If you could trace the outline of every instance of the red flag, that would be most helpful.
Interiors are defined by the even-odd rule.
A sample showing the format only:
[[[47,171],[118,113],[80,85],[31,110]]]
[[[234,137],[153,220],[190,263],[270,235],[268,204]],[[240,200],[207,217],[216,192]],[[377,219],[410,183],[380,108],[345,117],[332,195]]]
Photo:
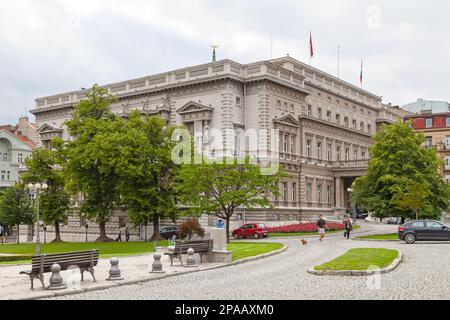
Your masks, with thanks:
[[[314,55],[313,43],[312,36],[312,32],[310,32],[310,57],[312,58]]]
[[[363,60],[361,60],[361,64],[360,79],[360,83],[362,86],[363,80]]]

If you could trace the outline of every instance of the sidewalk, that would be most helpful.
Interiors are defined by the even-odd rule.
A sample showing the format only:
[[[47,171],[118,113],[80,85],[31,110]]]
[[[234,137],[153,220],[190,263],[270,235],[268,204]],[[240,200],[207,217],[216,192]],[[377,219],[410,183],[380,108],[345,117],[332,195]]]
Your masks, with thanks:
[[[182,267],[178,259],[174,259],[173,267],[170,266],[170,261],[169,256],[162,256],[163,269],[166,273],[150,273],[153,260],[153,254],[146,254],[146,255],[127,257],[119,257],[120,262],[119,267],[124,280],[120,281],[106,281],[109,275],[110,259],[99,259],[98,266],[95,267],[95,276],[97,281],[93,282],[91,275],[87,272],[83,273],[85,281],[81,282],[80,272],[76,270],[61,271],[67,289],[52,291],[43,289],[39,280],[34,279],[34,290],[30,289],[31,284],[28,276],[18,274],[22,271],[31,269],[31,263],[20,265],[0,265],[0,300],[17,299],[34,299],[74,293],[96,290],[108,287],[134,283],[167,277],[176,274],[180,274],[205,270],[226,265],[225,263],[202,263],[197,267]],[[51,273],[44,273],[44,284],[48,287]],[[197,254],[197,261],[201,261]],[[207,260],[206,256],[203,261]]]

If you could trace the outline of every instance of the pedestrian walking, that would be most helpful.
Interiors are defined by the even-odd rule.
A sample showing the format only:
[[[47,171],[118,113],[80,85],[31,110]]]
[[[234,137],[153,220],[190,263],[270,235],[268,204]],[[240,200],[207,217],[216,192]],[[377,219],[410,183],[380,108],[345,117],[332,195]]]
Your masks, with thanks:
[[[347,217],[344,222],[345,231],[344,232],[344,237],[348,237],[346,238],[349,239],[351,231],[353,231],[353,225],[350,217]]]
[[[120,230],[118,236],[116,239],[117,242],[122,242],[122,234]]]
[[[4,243],[4,228],[1,224],[0,226],[0,238],[3,245]]]
[[[317,220],[317,225],[320,238],[320,242],[322,242],[325,236],[326,221],[324,220],[323,215],[320,215],[318,222]]]
[[[130,231],[128,225],[125,230],[126,240],[126,242],[129,242],[130,238]]]

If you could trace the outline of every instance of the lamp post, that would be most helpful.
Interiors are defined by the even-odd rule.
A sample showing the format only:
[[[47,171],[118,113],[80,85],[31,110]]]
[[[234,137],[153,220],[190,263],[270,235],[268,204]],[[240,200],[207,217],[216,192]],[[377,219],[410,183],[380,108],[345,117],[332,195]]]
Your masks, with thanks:
[[[36,250],[36,254],[37,256],[41,255],[40,243],[39,224],[39,198],[41,189],[42,191],[47,190],[48,186],[45,182],[43,183],[39,183],[39,182],[34,184],[33,183],[29,183],[27,187],[28,187],[29,191],[34,193],[36,198]]]

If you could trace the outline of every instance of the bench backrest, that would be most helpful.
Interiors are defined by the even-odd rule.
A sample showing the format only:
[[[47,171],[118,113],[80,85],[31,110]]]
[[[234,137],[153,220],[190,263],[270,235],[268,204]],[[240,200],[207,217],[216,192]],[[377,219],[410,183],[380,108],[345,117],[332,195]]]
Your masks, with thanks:
[[[44,273],[49,272],[52,265],[56,263],[60,265],[62,270],[67,270],[67,268],[71,266],[86,267],[93,267],[98,264],[99,252],[98,250],[89,250],[91,251],[70,252],[66,253],[48,254],[43,254],[39,256],[33,256],[32,261],[32,272],[36,273],[42,269]]]
[[[205,252],[211,252],[213,247],[213,242],[212,238],[207,240],[203,240],[183,241],[177,241],[175,245],[174,252],[177,253],[185,254],[189,248],[193,248],[196,253]]]

